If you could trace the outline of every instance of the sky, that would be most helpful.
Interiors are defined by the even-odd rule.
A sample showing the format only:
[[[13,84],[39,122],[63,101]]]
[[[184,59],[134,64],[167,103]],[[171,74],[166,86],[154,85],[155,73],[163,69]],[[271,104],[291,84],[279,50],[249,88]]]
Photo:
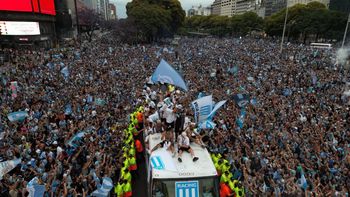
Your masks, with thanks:
[[[191,8],[194,4],[196,6],[200,5],[207,6],[211,5],[214,1],[215,0],[180,0],[181,3],[184,10],[187,12],[187,10]],[[131,0],[110,0],[110,4],[111,3],[115,4],[117,8],[117,12],[118,18],[126,18],[126,11],[125,7],[128,2],[131,2]]]

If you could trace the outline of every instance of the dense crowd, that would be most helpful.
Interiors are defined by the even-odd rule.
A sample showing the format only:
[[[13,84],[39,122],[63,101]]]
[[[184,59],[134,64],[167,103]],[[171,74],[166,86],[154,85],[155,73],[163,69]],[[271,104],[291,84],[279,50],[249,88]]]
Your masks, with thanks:
[[[279,54],[278,45],[276,41],[247,38],[240,39],[194,38],[182,38],[178,47],[165,44],[132,46],[97,40],[90,43],[75,43],[70,47],[64,47],[47,51],[9,50],[10,60],[1,67],[1,160],[6,161],[21,158],[21,164],[8,173],[3,175],[0,186],[3,195],[18,196],[25,196],[28,182],[37,176],[39,184],[45,184],[47,196],[87,196],[97,189],[103,177],[111,178],[114,184],[118,182],[123,164],[123,132],[127,127],[127,118],[136,107],[145,106],[145,127],[157,127],[156,122],[150,125],[149,117],[158,106],[149,101],[163,102],[168,92],[158,92],[159,85],[145,85],[162,58],[179,70],[188,84],[189,92],[173,91],[172,97],[176,96],[176,103],[186,116],[193,120],[193,113],[189,104],[201,94],[208,95],[212,94],[215,101],[229,100],[214,118],[216,128],[207,133],[209,139],[206,144],[211,152],[222,155],[231,165],[230,169],[242,183],[247,196],[273,195],[292,196],[305,194],[321,196],[325,195],[347,196],[350,188],[350,125],[349,98],[343,94],[349,78],[341,65],[335,64],[334,50],[313,49],[302,45],[288,44],[283,54]],[[247,94],[256,101],[248,104],[245,108],[246,114],[243,125],[237,126],[237,119],[242,111],[231,97],[236,94]],[[26,111],[29,117],[22,121],[10,121],[7,117],[9,112]],[[15,80],[18,85],[15,96],[10,86]],[[307,184],[299,184],[302,177],[306,180]],[[166,119],[162,121],[165,128],[168,123]]]

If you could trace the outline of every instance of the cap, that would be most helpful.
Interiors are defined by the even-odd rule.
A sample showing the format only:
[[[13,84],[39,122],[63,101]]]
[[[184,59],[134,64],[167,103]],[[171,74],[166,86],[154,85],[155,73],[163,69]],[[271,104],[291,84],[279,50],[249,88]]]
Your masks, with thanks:
[[[54,140],[53,145],[57,145],[58,143],[59,142],[55,141]]]

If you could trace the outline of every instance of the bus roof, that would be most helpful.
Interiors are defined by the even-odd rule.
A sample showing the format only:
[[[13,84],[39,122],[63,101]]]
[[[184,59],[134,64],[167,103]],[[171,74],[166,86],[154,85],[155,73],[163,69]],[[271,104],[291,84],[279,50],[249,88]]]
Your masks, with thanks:
[[[217,175],[215,167],[212,161],[209,153],[206,148],[202,148],[202,147],[196,144],[192,143],[191,146],[195,154],[200,160],[193,162],[190,154],[185,152],[183,154],[181,163],[177,160],[178,156],[172,157],[171,152],[164,149],[165,148],[160,148],[153,152],[149,160],[149,164],[152,168],[152,177],[155,179],[184,179],[191,178],[212,177]],[[152,150],[155,146],[161,142],[161,134],[157,133],[150,136],[149,140],[150,150]]]

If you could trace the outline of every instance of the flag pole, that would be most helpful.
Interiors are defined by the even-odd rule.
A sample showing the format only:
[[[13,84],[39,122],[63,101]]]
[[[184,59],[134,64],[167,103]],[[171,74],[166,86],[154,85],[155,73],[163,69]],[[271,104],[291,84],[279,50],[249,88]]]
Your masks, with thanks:
[[[288,15],[288,0],[287,2],[286,8],[285,19],[284,24],[282,37],[280,49],[280,53],[282,54],[283,48],[284,39],[285,35],[286,27]]]
[[[350,12],[349,14],[346,26],[343,39],[342,43],[342,47],[340,48],[343,48],[345,43],[347,33],[348,29],[348,27],[350,20]]]

